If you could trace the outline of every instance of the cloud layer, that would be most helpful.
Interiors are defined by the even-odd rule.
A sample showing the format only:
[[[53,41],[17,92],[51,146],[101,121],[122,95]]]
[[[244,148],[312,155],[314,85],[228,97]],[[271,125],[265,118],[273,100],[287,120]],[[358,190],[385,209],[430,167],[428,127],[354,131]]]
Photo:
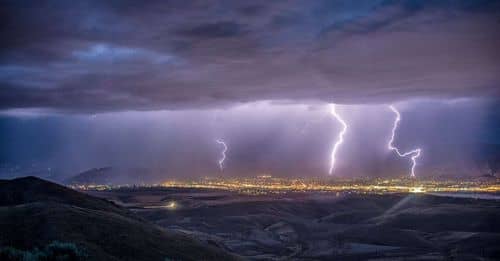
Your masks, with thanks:
[[[500,53],[499,1],[207,1],[173,1],[80,1],[76,3],[65,1],[3,1],[1,11],[2,40],[0,54],[0,109],[39,108],[74,111],[148,110],[209,107],[261,100],[313,100],[342,103],[374,103],[424,97],[500,97]]]

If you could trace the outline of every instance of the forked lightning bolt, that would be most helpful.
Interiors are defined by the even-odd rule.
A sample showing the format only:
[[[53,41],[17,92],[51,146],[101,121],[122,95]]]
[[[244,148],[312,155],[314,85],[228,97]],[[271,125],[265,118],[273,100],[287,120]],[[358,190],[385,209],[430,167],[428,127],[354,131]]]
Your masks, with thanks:
[[[331,159],[329,172],[330,176],[333,172],[336,160],[336,154],[339,147],[343,142],[343,137],[347,130],[347,125],[346,123],[340,116],[336,111],[335,106],[335,104],[330,104],[330,107],[331,113],[335,118],[342,126],[342,129],[338,136],[338,138],[334,145],[333,149],[331,153]]]
[[[217,143],[222,145],[223,147],[223,149],[221,153],[221,157],[218,162],[220,170],[223,171],[224,167],[224,162],[226,158],[226,152],[228,149],[228,148],[226,144],[223,140],[219,139],[216,140]]]
[[[391,137],[388,143],[388,149],[396,152],[398,156],[403,158],[408,156],[411,155],[411,158],[410,156],[412,162],[411,169],[410,173],[411,177],[415,177],[415,175],[416,159],[420,156],[421,152],[421,149],[419,148],[403,153],[400,152],[398,148],[394,147],[393,144],[395,137],[395,133],[401,119],[401,116],[399,112],[394,106],[390,105],[389,108],[396,114],[396,118],[394,122],[391,134]]]

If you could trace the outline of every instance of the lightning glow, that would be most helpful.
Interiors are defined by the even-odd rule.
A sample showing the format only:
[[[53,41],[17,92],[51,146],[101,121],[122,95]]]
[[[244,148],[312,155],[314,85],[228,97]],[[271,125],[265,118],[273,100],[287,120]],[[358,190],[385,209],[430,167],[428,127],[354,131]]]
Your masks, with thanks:
[[[336,111],[335,106],[335,104],[330,104],[330,107],[331,113],[335,118],[342,126],[342,129],[338,136],[337,140],[335,143],[331,153],[331,159],[329,172],[330,176],[333,172],[336,160],[336,154],[339,147],[343,142],[344,141],[343,137],[347,130],[347,125],[346,123],[340,116]]]
[[[388,143],[388,149],[396,152],[398,156],[403,158],[408,156],[411,155],[411,158],[410,156],[412,162],[410,174],[411,177],[415,177],[415,173],[416,161],[418,157],[419,157],[421,153],[421,149],[419,148],[403,153],[400,152],[398,148],[394,147],[393,144],[395,137],[396,130],[398,126],[401,119],[401,116],[398,110],[392,105],[388,107],[396,114],[396,118],[394,122],[391,134],[391,137]]]
[[[221,157],[218,162],[219,167],[222,172],[224,168],[224,162],[226,158],[226,153],[228,149],[227,145],[223,140],[219,139],[217,139],[216,142],[224,147],[221,153]]]

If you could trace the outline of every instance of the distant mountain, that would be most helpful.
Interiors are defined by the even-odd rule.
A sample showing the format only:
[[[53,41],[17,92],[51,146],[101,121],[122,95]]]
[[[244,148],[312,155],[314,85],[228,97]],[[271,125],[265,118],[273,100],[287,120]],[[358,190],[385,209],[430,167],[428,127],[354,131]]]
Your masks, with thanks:
[[[0,238],[0,247],[9,246],[19,249],[31,249],[44,246],[54,241],[70,242],[85,250],[89,256],[90,260],[226,260],[235,260],[235,257],[216,247],[202,243],[185,235],[160,228],[146,221],[125,209],[106,200],[84,194],[56,184],[34,177],[28,177],[9,180],[0,180],[0,231],[2,231]]]
[[[157,177],[155,174],[156,172],[151,169],[145,168],[125,168],[105,167],[100,168],[94,168],[80,173],[63,181],[64,184],[74,185],[77,184],[81,185],[98,184],[116,185],[131,184],[149,184],[153,183],[158,182]]]
[[[102,168],[94,168],[83,172],[71,177],[64,182],[67,184],[112,184],[115,178],[116,174],[113,168],[109,167],[104,167]]]

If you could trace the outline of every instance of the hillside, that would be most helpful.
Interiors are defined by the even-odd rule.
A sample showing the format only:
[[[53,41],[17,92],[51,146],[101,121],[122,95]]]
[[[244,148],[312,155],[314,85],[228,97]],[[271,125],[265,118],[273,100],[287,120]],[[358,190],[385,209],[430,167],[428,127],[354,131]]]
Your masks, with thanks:
[[[0,246],[10,246],[20,249],[29,249],[46,245],[53,241],[71,242],[83,249],[88,253],[90,260],[165,260],[165,258],[187,260],[232,260],[236,258],[215,247],[204,244],[185,235],[160,228],[136,216],[127,210],[102,199],[80,193],[59,185],[33,177],[0,181],[0,230],[3,234],[0,238]]]

